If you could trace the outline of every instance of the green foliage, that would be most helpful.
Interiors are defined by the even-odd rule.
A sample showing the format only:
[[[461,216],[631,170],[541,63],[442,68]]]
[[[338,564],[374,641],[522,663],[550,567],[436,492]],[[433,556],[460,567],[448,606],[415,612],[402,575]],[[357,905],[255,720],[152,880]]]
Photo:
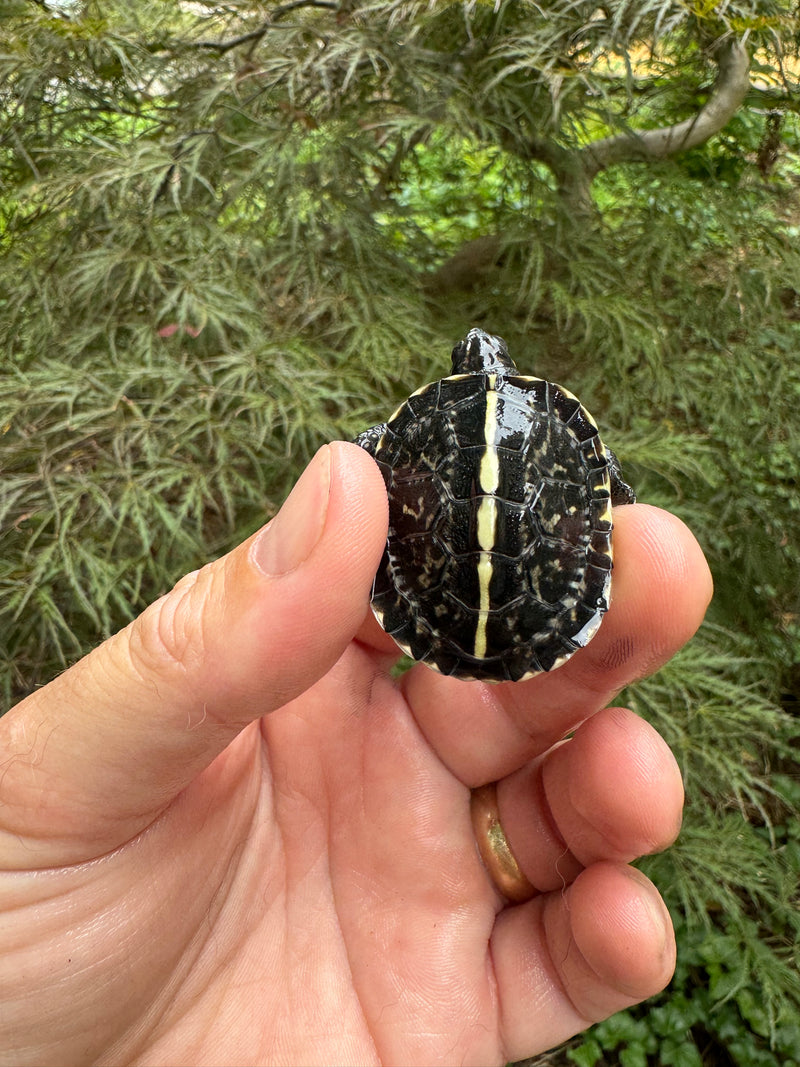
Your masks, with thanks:
[[[578,1040],[567,1052],[567,1060],[582,1067],[617,1065],[624,1067],[699,1067],[728,1063],[733,1067],[797,1067],[800,1033],[796,1012],[777,1023],[764,1007],[762,991],[755,976],[764,965],[742,940],[711,930],[700,933],[678,920],[676,930],[682,949],[676,974],[669,992],[649,1002],[647,1012],[623,1011],[595,1027],[591,1033]]]
[[[798,699],[800,614],[797,472],[800,467],[800,174],[794,15],[787,0],[725,4],[614,0],[610,4],[401,0],[186,5],[177,1],[17,3],[0,5],[0,450],[0,699],[5,708],[120,626],[184,573],[231,546],[274,510],[317,445],[371,424],[414,386],[443,374],[450,345],[474,322],[503,333],[522,367],[566,384],[598,416],[642,499],[673,509],[691,525],[709,555],[717,590],[707,625],[685,653],[625,697],[666,736],[684,772],[688,802],[685,831],[675,849],[644,864],[664,892],[679,929],[679,971],[667,994],[598,1026],[569,1051],[576,1064],[716,1064],[792,1064],[798,1046],[797,875],[800,868],[795,724],[786,711]],[[650,129],[695,115],[713,90],[717,44],[746,33],[758,76],[737,115],[716,138],[670,159],[619,162],[580,184],[587,143],[620,131]]]

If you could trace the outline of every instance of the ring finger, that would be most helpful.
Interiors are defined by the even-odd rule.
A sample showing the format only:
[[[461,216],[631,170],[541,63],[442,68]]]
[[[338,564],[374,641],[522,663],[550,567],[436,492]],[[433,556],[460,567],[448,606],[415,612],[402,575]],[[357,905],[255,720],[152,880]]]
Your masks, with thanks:
[[[497,817],[512,854],[534,891],[545,892],[569,885],[584,868],[601,861],[627,863],[639,856],[663,850],[674,841],[680,828],[684,792],[678,767],[666,743],[649,724],[623,708],[608,708],[586,721],[571,738],[497,783]]]

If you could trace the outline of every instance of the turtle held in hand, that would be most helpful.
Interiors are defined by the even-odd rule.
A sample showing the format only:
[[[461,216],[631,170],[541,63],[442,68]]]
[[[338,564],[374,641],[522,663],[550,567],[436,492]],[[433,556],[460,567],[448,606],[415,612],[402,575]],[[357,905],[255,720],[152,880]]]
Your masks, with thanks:
[[[594,637],[610,602],[612,559],[612,505],[635,502],[635,492],[623,481],[615,455],[603,445],[592,416],[567,389],[539,378],[520,375],[501,338],[473,328],[453,350],[451,375],[417,390],[383,423],[360,434],[356,442],[374,457],[382,471],[389,498],[389,537],[373,586],[372,608],[381,625],[407,654],[446,674],[473,679],[518,681],[559,666]]]

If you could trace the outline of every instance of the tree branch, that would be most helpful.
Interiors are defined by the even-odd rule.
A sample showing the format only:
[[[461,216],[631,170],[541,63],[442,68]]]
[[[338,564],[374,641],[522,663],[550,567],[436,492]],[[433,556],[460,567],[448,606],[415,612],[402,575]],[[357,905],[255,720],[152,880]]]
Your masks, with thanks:
[[[624,162],[647,162],[661,159],[704,143],[723,128],[741,106],[751,88],[749,78],[750,62],[745,39],[728,40],[718,46],[715,57],[718,68],[716,83],[707,102],[693,117],[675,124],[645,131],[627,131],[604,138],[576,150],[565,148],[552,141],[532,140],[525,144],[526,158],[540,160],[551,170],[561,195],[577,219],[592,213],[591,182],[598,173],[610,166]],[[494,235],[468,242],[432,275],[426,286],[431,294],[441,294],[473,284],[480,274],[495,268],[501,248],[500,238]],[[500,139],[506,150],[520,154],[520,143],[508,133]]]
[[[300,8],[306,7],[330,10],[336,10],[338,6],[337,0],[292,0],[277,8],[273,11],[268,20],[256,29],[226,41],[196,41],[191,47],[215,51],[221,54],[247,43],[256,42],[262,39],[273,25],[287,14]]]
[[[717,53],[718,75],[715,86],[707,102],[695,116],[673,125],[642,131],[626,131],[597,141],[584,147],[579,153],[586,179],[590,181],[599,172],[614,164],[624,162],[642,162],[661,159],[702,144],[724,127],[740,107],[750,87],[749,76],[750,61],[745,42],[741,40],[732,40],[719,46]]]

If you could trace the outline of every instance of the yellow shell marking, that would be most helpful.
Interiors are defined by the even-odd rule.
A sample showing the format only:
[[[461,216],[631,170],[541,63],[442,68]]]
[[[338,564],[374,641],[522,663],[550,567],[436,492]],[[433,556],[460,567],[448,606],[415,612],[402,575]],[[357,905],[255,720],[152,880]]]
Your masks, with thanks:
[[[475,635],[474,654],[479,660],[485,656],[487,644],[486,628],[490,603],[490,586],[493,570],[491,554],[495,542],[497,514],[497,503],[494,495],[499,487],[499,461],[496,444],[498,398],[495,389],[496,375],[489,375],[487,382],[486,407],[484,428],[485,450],[481,459],[479,474],[479,485],[483,495],[477,513],[477,536],[481,550],[478,565],[479,595],[479,611]]]

